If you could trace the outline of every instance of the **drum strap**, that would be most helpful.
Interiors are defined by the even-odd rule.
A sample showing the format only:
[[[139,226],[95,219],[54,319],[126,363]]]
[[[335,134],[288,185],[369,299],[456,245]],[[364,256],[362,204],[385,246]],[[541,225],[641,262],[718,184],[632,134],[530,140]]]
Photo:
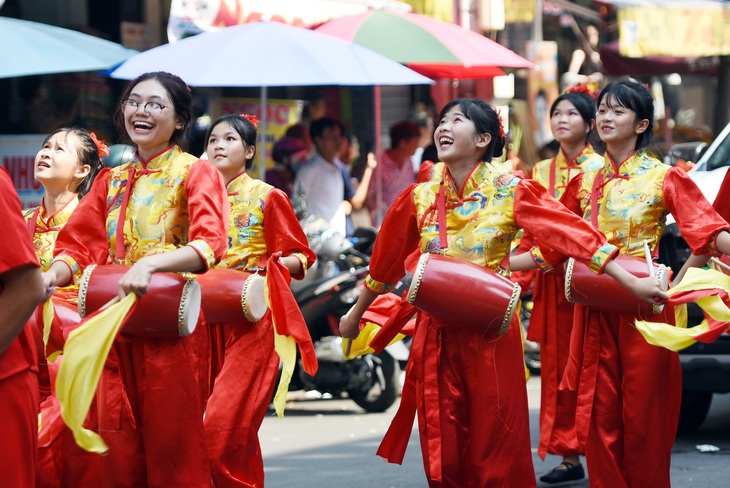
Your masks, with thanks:
[[[556,192],[557,160],[557,155],[551,159],[549,178],[549,194],[556,198],[560,198]],[[568,169],[567,181],[570,182],[571,178],[571,170],[577,170],[580,172],[581,166],[574,161],[578,158],[578,156],[572,161],[568,162]]]
[[[549,194],[554,197],[557,198],[555,191],[555,186],[556,186],[555,182],[557,169],[557,155],[551,159],[549,178]]]
[[[119,216],[117,221],[115,255],[115,263],[124,263],[126,253],[126,249],[124,235],[124,226],[126,219],[126,211],[129,203],[129,199],[134,187],[137,177],[143,175],[161,172],[161,169],[152,170],[144,168],[138,172],[133,165],[128,168],[128,178],[124,186],[124,193]]]
[[[41,208],[42,203],[35,210],[31,218],[27,223],[28,229],[32,240],[35,236],[35,233],[38,228],[39,213]],[[59,226],[50,226],[45,222],[43,227],[39,230],[42,232],[47,231],[58,231],[62,228]],[[49,221],[54,217],[49,217],[48,220]]]
[[[439,245],[442,250],[448,248],[447,237],[446,212],[445,195],[445,182],[443,176],[439,187],[439,191],[437,197],[437,208],[439,224]]]
[[[31,218],[27,223],[31,238],[31,240],[33,240],[35,236],[35,231],[37,227],[37,223],[40,210],[40,204],[35,210]]]
[[[603,187],[612,180],[617,178],[629,180],[629,175],[613,173],[609,175],[608,179],[604,180],[604,174],[602,169],[595,178],[592,187],[590,200],[591,204],[591,222],[595,229],[599,229],[598,222],[598,200],[603,194]]]
[[[458,208],[466,202],[479,200],[477,197],[473,196],[466,198],[459,198],[455,203],[447,205],[446,203],[445,186],[445,175],[446,171],[445,170],[439,186],[439,190],[436,199],[439,227],[439,246],[442,251],[448,248],[447,235],[446,212],[449,209]]]

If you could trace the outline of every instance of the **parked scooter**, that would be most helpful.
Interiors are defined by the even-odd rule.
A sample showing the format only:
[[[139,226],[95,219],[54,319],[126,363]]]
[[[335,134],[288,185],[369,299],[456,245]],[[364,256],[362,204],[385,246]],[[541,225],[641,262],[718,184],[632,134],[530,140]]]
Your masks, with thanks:
[[[400,374],[408,359],[409,350],[406,344],[400,341],[388,347],[379,354],[369,354],[347,361],[342,351],[342,339],[339,334],[339,320],[357,301],[368,273],[369,257],[367,253],[372,247],[376,231],[366,229],[357,231],[353,240],[349,240],[334,232],[324,223],[310,216],[301,222],[313,250],[317,256],[317,261],[300,282],[292,282],[292,290],[301,310],[311,335],[319,364],[318,373],[313,377],[306,374],[298,361],[289,390],[315,390],[338,397],[345,393],[356,403],[368,412],[382,412],[394,404],[401,389]]]

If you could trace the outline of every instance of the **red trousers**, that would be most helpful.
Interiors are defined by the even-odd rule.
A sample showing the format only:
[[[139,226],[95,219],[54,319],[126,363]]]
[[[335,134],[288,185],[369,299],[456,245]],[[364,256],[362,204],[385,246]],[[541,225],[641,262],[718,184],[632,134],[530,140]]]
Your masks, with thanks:
[[[77,445],[70,429],[66,427],[60,414],[60,405],[54,393],[41,401],[41,423],[43,427],[39,435],[36,488],[53,488],[98,487],[100,483],[100,475],[101,457],[94,453],[90,453],[85,451]],[[92,402],[90,410],[84,425],[88,429],[98,431],[98,416],[95,402]],[[53,363],[47,363],[51,381],[55,383],[62,356]]]
[[[31,488],[35,487],[36,467],[36,455],[38,431],[39,394],[38,375],[36,371],[25,370],[0,380],[0,425],[3,441],[0,445],[0,476],[3,486],[18,488]]]
[[[536,483],[531,454],[529,430],[529,417],[520,331],[516,320],[511,324],[508,332],[496,341],[485,341],[479,332],[468,328],[438,329],[428,317],[423,317],[419,323],[414,337],[409,374],[414,376],[421,446],[427,478],[431,488],[534,487]]]
[[[216,324],[211,326],[213,353],[213,373],[215,377],[213,391],[208,401],[205,419],[205,427],[215,486],[219,488],[239,487],[260,488],[264,486],[264,469],[258,433],[271,401],[278,373],[279,358],[274,349],[274,334],[271,316],[269,312],[265,317],[255,324]]]
[[[564,290],[564,278],[562,273],[539,274],[536,279],[533,297],[534,305],[527,338],[540,343],[541,372],[540,443],[537,452],[543,460],[547,453],[563,456],[584,454],[584,449],[580,446],[576,434],[575,424],[577,392],[568,390],[559,390],[558,386],[564,372],[569,356],[574,306],[566,300]]]
[[[207,325],[200,319],[195,330],[189,337],[172,339],[150,338],[121,339],[115,343],[97,393],[97,407],[99,411],[100,434],[109,447],[108,453],[102,457],[102,485],[116,487],[212,487],[210,465],[206,449],[203,417],[208,389],[210,346]]]
[[[576,306],[576,319],[583,336],[583,358],[578,392],[577,429],[579,439],[585,439],[588,472],[592,487],[621,488],[670,487],[671,450],[675,439],[681,399],[681,368],[677,353],[666,349],[648,344],[633,325],[633,317],[594,311]],[[664,314],[647,318],[652,321],[673,323],[673,309],[665,306]]]

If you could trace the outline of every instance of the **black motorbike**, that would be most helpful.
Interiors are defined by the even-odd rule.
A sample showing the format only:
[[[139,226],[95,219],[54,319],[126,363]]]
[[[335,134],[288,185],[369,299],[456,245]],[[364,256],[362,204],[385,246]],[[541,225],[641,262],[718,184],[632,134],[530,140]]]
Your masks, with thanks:
[[[300,281],[293,281],[291,287],[311,334],[319,366],[316,376],[306,375],[298,359],[289,390],[314,390],[340,398],[345,393],[357,404],[368,412],[383,412],[396,401],[401,389],[401,373],[408,359],[409,349],[402,341],[389,346],[379,354],[369,354],[347,361],[342,351],[342,339],[339,334],[339,318],[346,314],[358,299],[368,273],[369,255],[375,236],[375,230],[359,229],[352,239],[346,239],[319,221],[310,217],[302,222],[311,247],[317,255],[317,261],[307,272],[306,277]]]

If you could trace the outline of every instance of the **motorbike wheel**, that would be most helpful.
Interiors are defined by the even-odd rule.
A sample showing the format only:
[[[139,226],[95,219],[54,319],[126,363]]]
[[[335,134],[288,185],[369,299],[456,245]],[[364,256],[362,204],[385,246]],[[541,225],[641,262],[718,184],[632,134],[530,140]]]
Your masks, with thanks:
[[[370,367],[366,374],[369,375],[370,380],[362,388],[349,389],[347,392],[351,399],[359,406],[368,412],[382,412],[386,410],[395,403],[399,392],[399,382],[400,368],[398,362],[386,352],[382,352],[377,355],[369,355],[365,357]]]

